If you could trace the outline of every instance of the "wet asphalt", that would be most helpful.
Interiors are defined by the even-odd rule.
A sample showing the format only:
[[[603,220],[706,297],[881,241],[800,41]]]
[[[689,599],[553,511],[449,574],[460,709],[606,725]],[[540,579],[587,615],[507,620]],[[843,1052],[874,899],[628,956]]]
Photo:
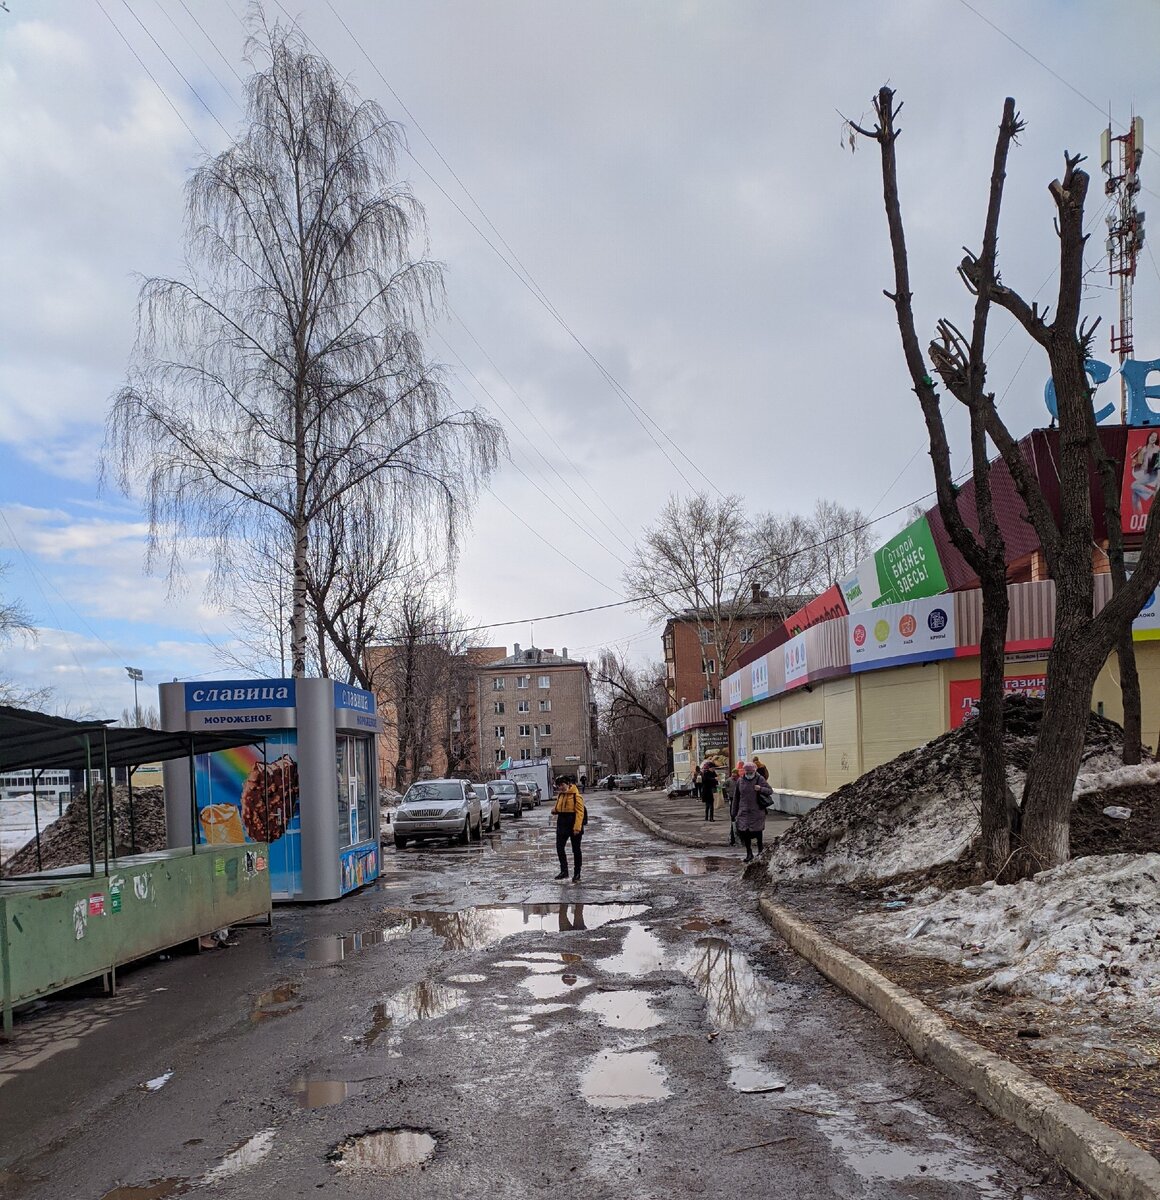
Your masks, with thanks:
[[[227,949],[154,960],[123,973],[115,998],[84,988],[42,1004],[18,1020],[15,1041],[0,1048],[0,1197],[141,1200],[186,1194],[247,1197],[585,1197],[742,1196],[877,1198],[1072,1197],[1080,1195],[1034,1147],[915,1060],[891,1032],[810,969],[765,926],[730,850],[682,851],[640,831],[612,801],[591,797],[583,881],[560,883],[546,805],[474,845],[386,849],[381,883],[331,905],[278,907],[273,928],[245,927]]]

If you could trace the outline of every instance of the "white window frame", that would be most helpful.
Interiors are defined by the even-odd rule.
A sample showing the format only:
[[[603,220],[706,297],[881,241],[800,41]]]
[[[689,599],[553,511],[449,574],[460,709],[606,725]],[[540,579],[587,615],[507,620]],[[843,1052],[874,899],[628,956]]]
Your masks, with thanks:
[[[505,715],[505,705],[504,701],[494,701],[494,715]]]
[[[551,679],[550,675],[540,675],[538,678],[538,687],[541,689],[550,689]]]
[[[496,739],[503,739],[506,735],[506,725],[496,725],[494,728],[494,735]]]
[[[715,659],[708,659],[702,658],[702,672],[711,675],[716,674],[716,664]]]
[[[700,645],[704,647],[712,644],[713,636],[713,631],[707,628],[701,627],[698,631]]]
[[[530,702],[526,700],[520,700],[517,705],[517,713],[524,714],[530,713]]]
[[[529,724],[522,724],[518,726],[518,736],[523,737],[532,737],[532,726]]]
[[[754,632],[752,628],[744,628],[740,630],[739,637],[739,644],[748,644],[752,643],[754,639],[753,634]]]
[[[503,677],[493,678],[492,687],[492,691],[501,691],[505,690],[505,681]]]
[[[532,759],[532,749],[524,747],[520,751],[520,757],[521,761],[526,761]]]
[[[517,675],[516,684],[517,689],[528,689],[530,682],[530,676],[526,675],[518,676]]]
[[[544,713],[551,712],[551,699],[541,699],[539,702],[539,712]]]
[[[806,750],[816,750],[824,748],[823,722],[817,721],[752,734],[750,740],[750,752],[779,753]]]
[[[539,736],[543,737],[546,736],[551,736],[551,724],[539,724]]]

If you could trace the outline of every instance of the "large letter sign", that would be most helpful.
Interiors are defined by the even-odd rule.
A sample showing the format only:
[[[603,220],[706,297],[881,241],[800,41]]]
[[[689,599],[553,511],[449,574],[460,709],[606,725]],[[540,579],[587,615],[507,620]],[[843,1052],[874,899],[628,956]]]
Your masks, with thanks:
[[[1085,371],[1092,383],[1093,389],[1108,380],[1111,374],[1111,367],[1106,363],[1096,360],[1085,360]],[[1053,378],[1049,378],[1044,389],[1045,404],[1053,420],[1058,422],[1058,406],[1055,386]],[[1097,423],[1104,421],[1115,412],[1116,405],[1112,402],[1098,410],[1094,416]]]

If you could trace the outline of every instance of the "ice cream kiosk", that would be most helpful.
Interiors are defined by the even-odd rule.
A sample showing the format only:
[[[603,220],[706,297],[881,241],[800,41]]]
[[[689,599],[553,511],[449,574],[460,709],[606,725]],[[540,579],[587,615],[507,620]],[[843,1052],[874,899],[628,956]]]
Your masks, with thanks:
[[[164,772],[168,846],[190,845],[192,812],[201,844],[268,843],[271,892],[276,901],[334,900],[378,878],[380,864],[376,751],[381,724],[374,693],[327,678],[177,682],[160,686],[161,725],[165,730],[253,730],[253,744],[195,758],[192,769],[167,764]]]

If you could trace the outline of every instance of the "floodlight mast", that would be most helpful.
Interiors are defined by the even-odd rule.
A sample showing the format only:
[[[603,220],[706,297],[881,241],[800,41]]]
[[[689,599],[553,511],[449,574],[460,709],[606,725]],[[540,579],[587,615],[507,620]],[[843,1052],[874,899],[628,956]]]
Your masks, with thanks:
[[[1113,209],[1107,218],[1108,230],[1107,248],[1110,280],[1118,279],[1119,301],[1119,326],[1111,327],[1111,351],[1118,356],[1121,367],[1133,352],[1132,288],[1136,273],[1138,255],[1144,244],[1144,213],[1136,208],[1136,196],[1140,188],[1139,170],[1144,148],[1143,119],[1133,114],[1126,134],[1113,137],[1110,124],[1101,134],[1101,165],[1106,175],[1105,194],[1114,198]],[[1126,424],[1128,419],[1127,390],[1126,380],[1121,368],[1121,421]]]

